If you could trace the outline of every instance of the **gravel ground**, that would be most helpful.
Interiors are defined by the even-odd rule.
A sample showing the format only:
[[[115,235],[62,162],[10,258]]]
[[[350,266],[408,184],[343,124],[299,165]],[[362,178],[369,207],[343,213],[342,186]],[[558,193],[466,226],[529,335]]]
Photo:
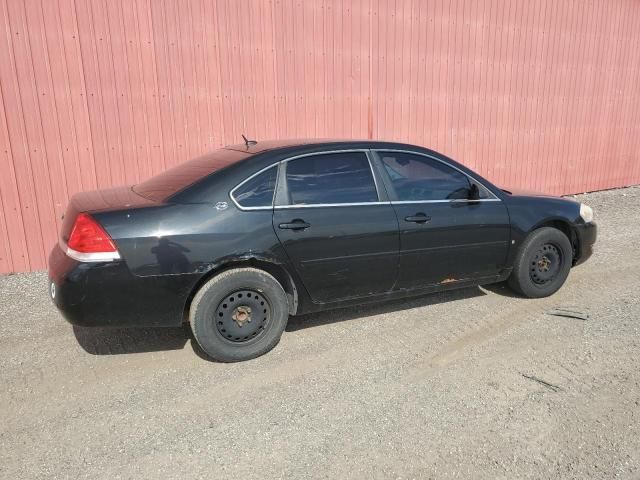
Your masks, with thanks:
[[[573,270],[565,287],[550,299],[529,300],[513,297],[504,287],[479,288],[293,318],[279,346],[268,355],[246,363],[227,365],[207,362],[194,352],[192,341],[183,329],[149,330],[75,330],[62,319],[48,299],[45,273],[0,277],[0,477],[5,478],[391,478],[640,478],[640,259],[632,253],[640,243],[640,187],[585,195],[582,200],[594,207],[600,231],[596,254],[589,262]],[[553,307],[573,307],[591,315],[587,321],[544,314]]]

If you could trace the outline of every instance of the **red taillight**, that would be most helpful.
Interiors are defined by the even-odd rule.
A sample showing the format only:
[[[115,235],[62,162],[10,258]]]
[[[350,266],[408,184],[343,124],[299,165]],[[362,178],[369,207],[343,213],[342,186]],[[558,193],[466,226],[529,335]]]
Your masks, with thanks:
[[[108,234],[92,216],[82,213],[77,216],[66,246],[78,252],[83,253],[109,253],[118,252],[111,238]]]

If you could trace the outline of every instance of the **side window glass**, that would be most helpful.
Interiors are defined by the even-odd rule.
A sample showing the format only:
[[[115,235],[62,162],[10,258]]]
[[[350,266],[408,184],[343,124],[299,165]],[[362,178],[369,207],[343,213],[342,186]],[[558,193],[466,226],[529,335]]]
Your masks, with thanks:
[[[419,155],[397,152],[378,152],[386,172],[389,176],[398,201],[448,200],[469,198],[471,184],[467,176],[455,169],[433,159]]]
[[[344,153],[320,154],[292,160],[286,163],[286,178],[289,204],[297,205],[332,204],[376,202],[378,199],[376,187],[366,154],[362,152],[346,152]]]
[[[277,166],[274,166],[247,181],[239,186],[232,194],[237,203],[243,207],[268,207],[272,206],[273,198],[277,175]]]

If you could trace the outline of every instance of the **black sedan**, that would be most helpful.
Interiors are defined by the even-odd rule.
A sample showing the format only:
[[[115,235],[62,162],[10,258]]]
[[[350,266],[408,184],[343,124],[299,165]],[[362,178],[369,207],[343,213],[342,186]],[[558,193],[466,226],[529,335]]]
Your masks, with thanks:
[[[83,326],[177,326],[189,321],[198,344],[214,360],[232,362],[264,355],[278,343],[289,316],[349,305],[505,281],[524,297],[545,297],[561,288],[571,268],[590,257],[597,233],[590,207],[568,199],[502,190],[464,166],[436,152],[413,145],[372,141],[248,141],[191,160],[133,187],[122,187],[74,195],[65,215],[60,240],[51,253],[49,267],[51,298],[72,324]]]

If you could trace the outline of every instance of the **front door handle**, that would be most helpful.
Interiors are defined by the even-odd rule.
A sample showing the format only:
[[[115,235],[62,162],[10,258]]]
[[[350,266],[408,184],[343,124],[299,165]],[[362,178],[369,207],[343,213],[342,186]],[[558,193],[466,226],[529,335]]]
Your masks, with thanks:
[[[311,225],[303,220],[301,219],[295,219],[288,223],[281,223],[278,225],[280,229],[303,230],[310,227]]]
[[[421,212],[420,212],[415,215],[405,217],[405,221],[410,222],[422,224],[429,222],[432,218]]]

